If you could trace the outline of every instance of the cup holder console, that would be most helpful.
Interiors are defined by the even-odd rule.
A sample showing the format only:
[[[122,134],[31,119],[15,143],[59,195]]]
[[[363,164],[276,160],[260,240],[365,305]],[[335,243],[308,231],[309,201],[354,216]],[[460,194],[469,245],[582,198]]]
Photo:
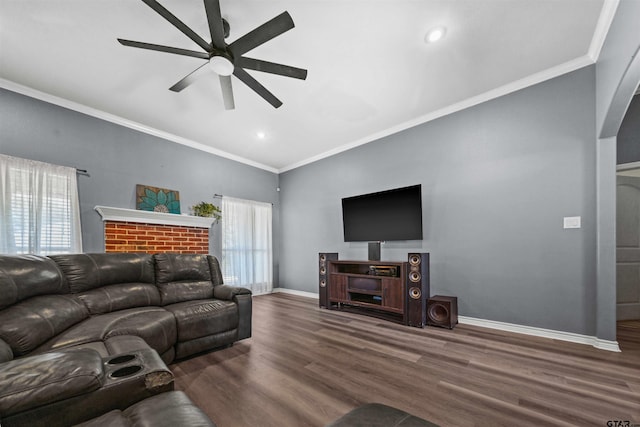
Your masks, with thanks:
[[[138,373],[142,374],[141,371],[145,370],[145,359],[140,352],[133,352],[117,355],[103,360],[103,361],[108,377],[113,380],[118,380],[127,379],[130,377],[134,378]]]
[[[123,367],[116,370],[111,373],[110,372],[110,377],[113,378],[121,378],[130,376],[142,370],[142,366],[136,365],[132,365],[124,367]]]
[[[124,390],[137,388],[145,393],[156,393],[173,389],[173,376],[155,350],[149,348],[131,351],[110,356],[102,359],[103,372],[106,380],[105,387],[108,389],[120,389]]]
[[[126,355],[122,355],[114,357],[105,362],[109,365],[116,365],[125,363],[133,360],[137,358],[138,357],[134,354],[124,354]]]

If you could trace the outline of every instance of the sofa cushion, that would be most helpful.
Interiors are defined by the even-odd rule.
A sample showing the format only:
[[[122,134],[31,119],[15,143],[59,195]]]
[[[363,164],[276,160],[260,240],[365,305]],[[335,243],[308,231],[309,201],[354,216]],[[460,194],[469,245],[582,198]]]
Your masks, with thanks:
[[[131,406],[123,411],[115,410],[107,413],[102,416],[78,425],[84,427],[141,427],[145,426],[164,427],[184,426],[195,427],[215,427],[214,423],[181,391],[172,391],[159,394],[146,399]]]
[[[93,391],[101,387],[104,382],[104,375],[102,367],[102,360],[98,352],[88,349],[71,352],[56,352],[14,360],[3,364],[0,370],[0,418],[64,399]]]
[[[154,275],[153,256],[148,254],[128,253],[90,253],[88,254],[76,254],[54,255],[49,256],[60,268],[66,276],[71,292],[78,293],[104,286],[123,283],[154,283]]]
[[[238,327],[238,309],[236,304],[232,302],[219,300],[198,300],[194,301],[187,301],[169,305],[164,307],[174,315],[177,322],[177,334],[178,342],[182,342],[210,335],[228,331]]]
[[[104,341],[91,341],[61,349],[60,351],[72,351],[82,349],[90,349],[98,353],[101,357],[106,358],[116,355],[130,352],[150,349],[149,345],[140,337],[129,335],[122,335],[109,338]]]
[[[67,329],[88,318],[89,314],[86,308],[79,299],[72,295],[44,295],[31,298],[0,311],[0,338],[6,342],[12,348],[14,356],[19,356],[30,352],[43,343],[61,333]]]
[[[33,296],[53,294],[63,294],[68,293],[69,289],[66,281],[55,263],[46,257],[34,255],[0,255],[0,309],[6,307]]]
[[[161,303],[160,295],[156,286],[148,283],[124,283],[105,286],[78,294],[78,296],[83,302],[91,314],[102,314],[134,307],[159,306]]]
[[[109,355],[114,355],[121,354],[133,351],[138,351],[148,349],[149,345],[141,338],[137,336],[127,335],[119,335],[108,338],[104,343]]]
[[[121,335],[131,335],[140,337],[152,348],[161,354],[170,349],[176,341],[176,322],[172,313],[160,307],[139,307],[114,312],[91,317],[59,334],[38,348],[36,352],[43,352],[78,345],[95,341],[102,341]]]
[[[161,253],[154,255],[156,272],[156,279],[157,283],[165,283],[181,281],[211,281],[211,277],[207,255],[197,254],[187,254]]]
[[[183,301],[205,299],[213,297],[213,285],[209,268],[209,262],[206,255],[194,254],[174,254],[164,253],[155,255],[156,267],[156,282],[160,295],[162,305],[172,304]]]
[[[160,294],[161,302],[163,306],[184,301],[207,299],[213,297],[213,284],[209,281],[187,281],[185,282],[173,282],[157,285]]]

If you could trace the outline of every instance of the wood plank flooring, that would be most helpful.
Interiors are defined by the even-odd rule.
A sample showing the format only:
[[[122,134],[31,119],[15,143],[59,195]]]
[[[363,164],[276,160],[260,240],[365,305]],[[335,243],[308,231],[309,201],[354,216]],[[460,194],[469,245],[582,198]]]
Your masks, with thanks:
[[[454,330],[430,327],[412,328],[363,315],[318,309],[317,300],[285,294],[271,294],[253,298],[253,337],[236,343],[232,347],[178,362],[171,366],[176,378],[176,388],[185,391],[220,427],[323,426],[363,403],[378,402],[394,406],[443,426],[607,426],[607,420],[621,420],[640,425],[640,322],[620,322],[618,338],[623,352],[613,353],[588,346],[459,324]]]

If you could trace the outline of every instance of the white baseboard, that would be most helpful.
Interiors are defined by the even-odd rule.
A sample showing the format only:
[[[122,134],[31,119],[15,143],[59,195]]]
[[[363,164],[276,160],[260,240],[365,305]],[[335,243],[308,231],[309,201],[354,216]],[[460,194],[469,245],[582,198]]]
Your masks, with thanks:
[[[620,352],[619,346],[617,341],[602,340],[596,337],[573,333],[546,329],[528,326],[475,318],[463,316],[459,316],[459,322],[463,324],[468,324],[493,329],[552,339],[590,345],[596,348],[609,351]]]
[[[285,293],[304,297],[317,299],[319,298],[319,294],[318,293],[308,292],[290,289],[284,288],[274,288],[272,293]]]
[[[602,340],[596,337],[566,332],[521,325],[489,320],[462,316],[458,316],[459,323],[478,326],[493,329],[558,340],[589,345],[599,349],[616,352],[621,352],[617,341]],[[284,288],[274,288],[273,293],[286,293],[311,298],[318,299],[318,293],[301,291]]]

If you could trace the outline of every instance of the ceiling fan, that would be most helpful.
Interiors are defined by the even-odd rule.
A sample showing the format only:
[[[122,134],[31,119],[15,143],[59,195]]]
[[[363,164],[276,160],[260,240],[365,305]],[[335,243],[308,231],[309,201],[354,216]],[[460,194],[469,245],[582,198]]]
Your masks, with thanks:
[[[203,0],[212,42],[207,42],[179,19],[155,0],[141,0],[202,48],[204,52],[122,39],[118,38],[121,45],[204,59],[208,61],[183,78],[169,89],[178,93],[203,75],[212,71],[219,75],[224,105],[227,110],[235,108],[231,78],[232,74],[276,108],[282,105],[281,101],[254,78],[244,70],[247,69],[275,74],[305,80],[307,75],[307,70],[247,57],[244,54],[294,27],[293,21],[288,12],[284,12],[229,44],[224,41],[229,33],[229,24],[221,15],[219,0]]]

